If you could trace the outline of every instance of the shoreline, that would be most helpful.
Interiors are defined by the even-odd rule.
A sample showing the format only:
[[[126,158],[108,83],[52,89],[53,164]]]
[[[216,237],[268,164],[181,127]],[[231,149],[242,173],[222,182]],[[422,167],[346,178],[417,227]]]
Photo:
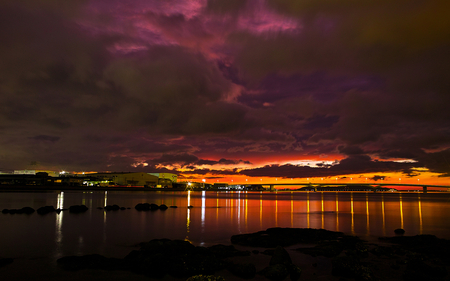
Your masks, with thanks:
[[[155,192],[157,191],[162,192],[170,192],[189,191],[184,188],[157,188],[135,187],[102,187],[74,186],[35,186],[27,185],[23,186],[19,185],[0,185],[0,192],[29,192],[62,191],[138,191]],[[291,190],[282,189],[272,190],[229,190],[213,188],[208,189],[192,188],[191,191],[204,191],[219,192],[240,191],[272,193],[277,192],[319,193],[374,193],[384,194],[393,193],[421,193],[425,194],[430,193],[449,193],[449,191],[441,190],[429,190],[425,193],[420,190],[408,190],[386,191],[379,191],[375,192],[369,191],[345,190],[320,190],[316,191],[298,190],[293,189]]]

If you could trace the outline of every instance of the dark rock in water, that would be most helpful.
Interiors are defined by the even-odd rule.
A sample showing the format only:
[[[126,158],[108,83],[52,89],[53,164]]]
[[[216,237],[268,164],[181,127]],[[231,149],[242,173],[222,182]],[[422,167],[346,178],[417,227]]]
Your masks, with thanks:
[[[41,207],[37,209],[37,213],[41,215],[43,215],[47,214],[51,212],[55,212],[57,210],[52,206],[44,206],[46,207]]]
[[[108,205],[103,208],[107,211],[116,211],[120,209],[121,208],[117,205],[115,204],[113,205]]]
[[[190,209],[190,208],[194,208],[193,207],[191,204],[190,206],[186,207]]]
[[[97,209],[102,210],[105,208],[103,207],[97,207]]]
[[[162,210],[166,210],[169,208],[164,204],[163,204],[159,206],[159,209]]]
[[[292,261],[289,254],[283,247],[279,246],[278,245],[275,249],[271,259],[269,265],[273,265],[282,264],[287,266],[293,263],[292,262]]]
[[[141,211],[146,211],[150,209],[150,204],[148,203],[140,203],[136,205],[135,208],[136,210]]]
[[[31,214],[35,212],[35,209],[34,209],[30,207],[23,207],[21,210],[26,214]]]
[[[155,211],[159,209],[159,206],[157,204],[151,203],[150,205],[150,209],[151,211]]]
[[[234,275],[238,277],[245,278],[247,279],[254,278],[256,274],[256,268],[254,264],[248,263],[241,263],[243,264],[237,263],[229,263],[227,266],[228,271],[229,271]]]
[[[259,254],[259,250],[252,250],[252,253],[256,255],[257,254]]]
[[[87,206],[83,205],[73,205],[75,206],[70,206],[69,208],[69,212],[72,213],[82,213],[87,211],[88,210]]]
[[[35,212],[35,209],[34,209],[30,207],[24,207],[20,209],[4,209],[3,208],[2,213],[7,214],[7,213],[12,214],[31,214]]]
[[[132,209],[129,207],[125,208],[128,209]]]
[[[179,208],[176,206],[170,206],[170,208]]]
[[[151,203],[152,204],[146,203],[140,203],[135,206],[135,208],[136,210],[141,211],[150,211],[148,210],[154,211],[159,209],[159,206],[157,204]]]
[[[13,259],[11,258],[0,258],[0,267],[2,267],[12,263],[13,261]]]
[[[345,235],[340,232],[329,231],[324,229],[296,228],[270,228],[265,231],[260,231],[255,233],[234,235],[231,238],[231,242],[235,244],[257,247],[273,248],[277,246],[282,246],[284,247],[300,243],[317,243],[326,240],[335,240]]]
[[[128,208],[122,207],[120,207],[120,210],[126,210]]]
[[[395,228],[394,233],[398,235],[402,235],[406,232],[405,231],[404,229],[396,229]]]
[[[271,265],[262,270],[260,273],[270,280],[276,280],[276,281],[280,280],[284,280],[289,274],[288,269],[285,265],[281,264],[276,264],[278,265]]]

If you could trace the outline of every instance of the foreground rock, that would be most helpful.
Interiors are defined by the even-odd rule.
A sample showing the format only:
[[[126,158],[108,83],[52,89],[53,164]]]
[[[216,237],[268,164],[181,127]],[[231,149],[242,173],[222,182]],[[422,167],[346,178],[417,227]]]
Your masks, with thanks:
[[[368,281],[391,280],[449,280],[450,260],[448,253],[450,249],[450,241],[430,235],[382,237],[382,245],[369,243],[354,236],[347,236],[337,232],[314,229],[294,229],[272,228],[265,231],[249,234],[233,236],[232,240],[259,246],[264,245],[284,244],[292,245],[296,240],[308,244],[301,248],[287,248],[281,245],[274,246],[262,251],[241,251],[230,245],[216,245],[209,247],[197,247],[186,241],[177,240],[159,239],[139,244],[139,250],[132,251],[124,259],[112,259],[97,255],[90,255],[78,257],[65,257],[58,260],[58,265],[67,270],[93,269],[112,270],[123,270],[141,274],[153,278],[164,278],[169,275],[180,280],[217,280],[207,277],[229,271],[234,277],[225,279],[232,280],[239,278],[250,279],[260,274],[269,280],[316,280],[363,280]],[[320,258],[308,258],[301,255],[302,264],[296,264],[293,253],[300,253]],[[270,262],[255,256],[261,254],[271,255]],[[255,260],[262,260],[268,264],[251,264]],[[283,233],[287,242],[282,242]],[[316,244],[315,248],[310,246]]]
[[[315,243],[326,240],[335,240],[340,237],[344,237],[344,233],[331,231],[321,229],[299,228],[270,228],[265,231],[260,231],[255,233],[234,235],[231,238],[231,242],[235,244],[256,247],[273,248],[279,246],[284,247],[301,243]]]
[[[277,246],[273,252],[272,257],[270,261],[269,266],[263,269],[260,273],[270,280],[283,280],[289,275],[291,280],[295,281],[299,279],[301,275],[302,271],[299,267],[292,263],[289,253],[281,246]]]
[[[224,257],[228,257],[250,255],[250,252],[237,251],[233,246],[216,245],[210,248],[201,247],[197,247],[186,241],[178,240],[160,239],[156,239],[149,242],[139,244],[141,249],[132,251],[123,259],[113,259],[98,255],[71,256],[60,258],[57,262],[59,266],[66,270],[96,269],[109,270],[125,270],[145,275],[152,278],[161,278],[166,275],[170,275],[176,278],[186,278],[197,275],[210,275],[227,267],[230,263],[223,261]],[[235,270],[239,274],[243,271],[248,272],[246,276],[254,275],[255,270],[253,265],[253,269]]]

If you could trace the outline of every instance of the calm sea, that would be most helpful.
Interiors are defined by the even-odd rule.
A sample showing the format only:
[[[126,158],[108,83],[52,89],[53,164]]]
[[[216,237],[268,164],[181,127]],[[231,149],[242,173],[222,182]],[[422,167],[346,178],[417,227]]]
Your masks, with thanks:
[[[70,206],[84,204],[90,209],[84,214],[72,214],[67,211],[42,215],[35,213],[30,215],[20,214],[0,214],[0,257],[20,259],[47,258],[54,260],[62,256],[98,253],[110,257],[124,257],[138,243],[156,238],[185,239],[196,245],[205,246],[221,243],[230,245],[230,237],[235,234],[255,232],[272,227],[322,228],[371,239],[380,236],[394,236],[393,229],[402,228],[406,230],[406,235],[431,234],[450,240],[450,193],[413,193],[307,192],[172,192],[168,191],[116,192],[93,191],[89,192],[61,191],[43,192],[0,192],[0,209],[20,208],[28,206],[36,209],[43,206],[52,205],[56,208],[66,208]],[[142,212],[134,209],[136,204],[145,202],[179,207],[155,211]],[[105,211],[96,208],[114,204],[132,208],[122,211]],[[194,208],[187,208],[190,204]]]

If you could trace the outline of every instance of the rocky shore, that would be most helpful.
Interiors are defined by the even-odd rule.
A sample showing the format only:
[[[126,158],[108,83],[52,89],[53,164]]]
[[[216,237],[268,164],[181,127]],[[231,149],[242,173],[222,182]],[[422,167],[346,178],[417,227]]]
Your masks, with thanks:
[[[380,237],[377,243],[364,241],[356,237],[337,232],[320,229],[278,228],[271,228],[255,233],[234,235],[230,238],[233,245],[216,245],[208,247],[193,246],[190,242],[180,240],[158,239],[140,243],[137,250],[133,250],[123,258],[110,258],[99,255],[67,256],[57,260],[58,267],[69,272],[92,272],[96,270],[106,272],[128,272],[134,275],[140,275],[149,279],[180,280],[278,280],[448,280],[450,241],[429,235]],[[5,260],[0,265],[7,266],[13,261]]]

